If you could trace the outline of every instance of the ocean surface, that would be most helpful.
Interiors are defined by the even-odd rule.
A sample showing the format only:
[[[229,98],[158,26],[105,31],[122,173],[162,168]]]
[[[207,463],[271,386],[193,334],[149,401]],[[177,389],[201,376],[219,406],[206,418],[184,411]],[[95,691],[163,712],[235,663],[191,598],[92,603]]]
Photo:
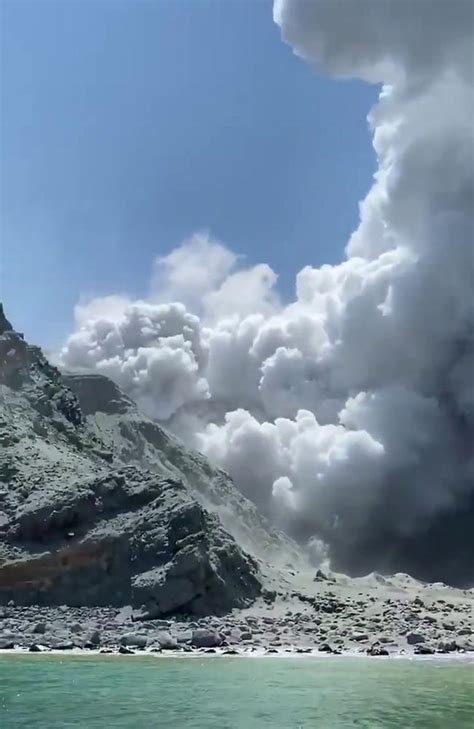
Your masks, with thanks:
[[[150,728],[171,729],[256,729],[261,727],[275,729],[336,729],[350,727],[391,727],[405,729],[411,727],[460,729],[474,726],[474,667],[473,663],[392,659],[336,658],[244,658],[214,657],[177,658],[108,656],[92,657],[78,656],[0,655],[0,729],[55,729],[60,727],[146,729]]]

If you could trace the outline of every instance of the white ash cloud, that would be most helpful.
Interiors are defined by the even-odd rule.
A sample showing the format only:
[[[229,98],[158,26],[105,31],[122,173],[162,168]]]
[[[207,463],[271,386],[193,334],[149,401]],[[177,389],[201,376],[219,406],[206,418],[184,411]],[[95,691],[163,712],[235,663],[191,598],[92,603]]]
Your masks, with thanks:
[[[151,413],[231,472],[240,489],[281,525],[301,539],[324,539],[334,566],[357,573],[373,569],[409,571],[423,578],[468,582],[474,578],[472,559],[474,516],[474,264],[473,225],[474,185],[472,2],[462,0],[406,3],[396,1],[276,0],[273,14],[284,38],[299,56],[337,77],[384,83],[379,100],[369,117],[378,164],[373,186],[360,207],[360,224],[348,242],[345,259],[340,265],[304,269],[297,276],[295,302],[284,306],[278,298],[275,273],[266,265],[251,267],[205,233],[196,236],[156,263],[149,299],[138,303],[112,296],[77,308],[77,327],[60,354],[65,366],[96,369],[112,377]]]
[[[207,355],[206,345],[202,342],[199,318],[189,313],[181,303],[153,304],[143,301],[133,301],[117,297],[107,297],[76,308],[77,331],[70,337],[60,356],[60,361],[65,367],[82,370],[95,370],[115,380],[150,415],[164,421],[185,404],[193,403],[208,397],[208,385],[203,373]]]
[[[280,308],[278,296],[275,290],[276,274],[265,264],[244,268],[238,256],[205,233],[197,233],[169,254],[156,259],[152,276],[149,295],[146,300],[132,300],[123,296],[108,296],[77,305],[75,311],[76,328],[59,355],[59,361],[64,367],[79,370],[95,370],[115,380],[150,415],[177,428],[182,409],[187,408],[180,432],[185,428],[188,437],[192,437],[188,421],[193,414],[189,410],[205,403],[209,412],[214,412],[216,407],[225,413],[224,402],[238,407],[252,389],[258,398],[258,365],[249,362],[249,343],[265,318]]]
[[[167,303],[177,301],[184,303],[188,310],[198,314],[208,323],[218,321],[230,316],[243,316],[259,312],[269,314],[278,306],[278,297],[274,289],[277,279],[276,275],[268,265],[264,264],[243,268],[243,259],[206,233],[196,233],[166,256],[159,257],[155,260],[150,292],[150,301]]]

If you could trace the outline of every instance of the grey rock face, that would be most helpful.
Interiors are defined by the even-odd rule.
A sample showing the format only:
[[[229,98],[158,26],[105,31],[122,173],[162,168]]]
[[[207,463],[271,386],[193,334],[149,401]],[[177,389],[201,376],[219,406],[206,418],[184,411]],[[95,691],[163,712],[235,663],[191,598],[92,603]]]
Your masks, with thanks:
[[[210,511],[190,483],[196,471],[201,488],[214,488],[215,473],[205,459],[193,455],[152,422],[140,419],[132,402],[107,378],[72,374],[65,377],[49,363],[38,348],[29,346],[3,322],[0,332],[0,604],[13,600],[18,605],[118,606],[131,605],[144,619],[176,614],[191,615],[222,614],[234,608],[248,606],[262,591],[257,561],[243,549],[224,528],[217,512]],[[146,431],[151,440],[135,442],[138,452],[132,449],[137,428]],[[225,487],[230,497],[242,503],[229,480]],[[161,464],[152,470],[139,464]],[[148,460],[138,451],[148,449]],[[171,442],[174,465],[169,462]]]
[[[181,483],[185,491],[207,511],[217,515],[221,525],[245,551],[257,558],[274,572],[279,570],[286,574],[290,567],[308,567],[304,560],[300,549],[288,537],[271,526],[251,502],[246,499],[234,486],[229,476],[222,470],[212,465],[203,455],[184,447],[175,437],[168,433],[157,423],[142,416],[129,398],[122,394],[117,386],[101,375],[66,374],[65,380],[78,399],[82,411],[86,416],[88,431],[99,438],[103,447],[112,457],[112,461],[146,468],[161,477],[173,477]],[[266,592],[269,600],[274,593],[270,590]]]
[[[116,384],[107,378],[100,375],[92,374],[86,374],[64,373],[63,378],[64,384],[75,394],[79,401],[82,412],[86,416],[99,412],[107,414],[122,414],[132,411],[136,411],[136,407],[132,400],[122,393]]]

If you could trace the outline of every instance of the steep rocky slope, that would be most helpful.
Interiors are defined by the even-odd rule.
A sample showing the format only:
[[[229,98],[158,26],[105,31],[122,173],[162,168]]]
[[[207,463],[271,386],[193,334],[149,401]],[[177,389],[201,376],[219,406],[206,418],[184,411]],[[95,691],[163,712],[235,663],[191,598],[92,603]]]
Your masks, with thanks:
[[[123,463],[143,466],[163,477],[181,479],[189,493],[206,509],[216,514],[225,528],[243,548],[259,560],[261,568],[271,580],[271,574],[277,582],[290,570],[307,566],[302,553],[292,540],[273,528],[252,503],[237,490],[228,475],[222,470],[214,466],[200,453],[187,449],[175,438],[156,423],[142,416],[132,401],[120,391],[114,383],[101,375],[64,373],[63,381],[77,397],[91,433],[106,447],[110,457]]]
[[[17,604],[121,605],[131,604],[150,616],[173,614],[217,614],[250,604],[265,587],[284,581],[284,574],[271,563],[285,564],[291,557],[296,563],[300,558],[293,544],[269,526],[234,488],[229,478],[199,455],[188,451],[153,422],[141,417],[132,402],[107,378],[74,374],[63,375],[45,359],[39,348],[28,345],[13,329],[0,310],[0,604],[13,599]]]

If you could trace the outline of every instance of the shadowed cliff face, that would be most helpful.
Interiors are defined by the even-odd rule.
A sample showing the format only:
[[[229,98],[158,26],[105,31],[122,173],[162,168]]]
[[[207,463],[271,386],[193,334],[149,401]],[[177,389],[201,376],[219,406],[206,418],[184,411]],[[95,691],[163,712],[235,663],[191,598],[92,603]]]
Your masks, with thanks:
[[[249,604],[262,590],[257,561],[241,549],[215,515],[198,502],[186,479],[176,466],[151,470],[129,463],[112,437],[117,423],[107,423],[107,418],[136,412],[134,404],[107,379],[73,375],[64,379],[35,346],[31,347],[14,331],[0,309],[0,561],[0,602],[14,601],[21,604],[116,605],[130,604],[141,609],[146,617],[182,612],[197,615],[222,613]],[[102,426],[109,437],[106,443],[100,436],[100,428],[91,426],[86,417],[101,412]],[[193,456],[182,449],[181,458],[192,472]],[[75,395],[65,383],[72,381],[84,405],[84,411]],[[124,441],[117,427],[117,442]]]
[[[116,384],[107,378],[96,374],[86,374],[62,373],[63,381],[66,386],[72,390],[78,399],[82,411],[85,416],[92,415],[98,412],[109,414],[122,414],[138,411],[132,400],[123,393]]]

